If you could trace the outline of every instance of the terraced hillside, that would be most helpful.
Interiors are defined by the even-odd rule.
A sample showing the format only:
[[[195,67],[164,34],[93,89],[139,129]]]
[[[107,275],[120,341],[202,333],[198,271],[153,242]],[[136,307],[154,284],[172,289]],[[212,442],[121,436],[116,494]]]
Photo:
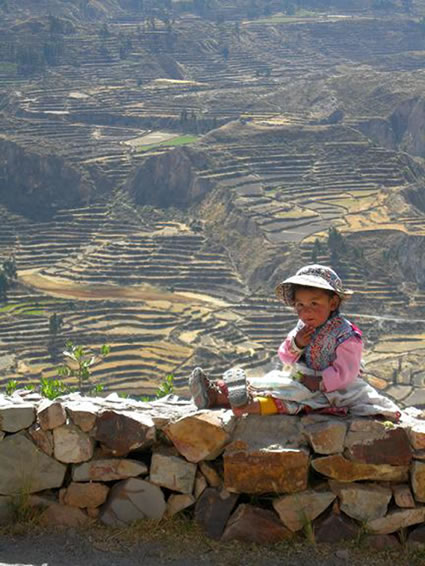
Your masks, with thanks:
[[[66,339],[95,348],[106,342],[112,345],[111,354],[95,368],[94,379],[115,390],[152,393],[167,373],[172,373],[183,388],[190,368],[199,363],[217,377],[228,365],[241,364],[255,374],[274,366],[274,351],[295,320],[292,312],[273,300],[273,285],[302,264],[315,260],[333,264],[356,293],[346,311],[366,331],[366,376],[376,386],[408,404],[423,404],[425,338],[425,298],[424,101],[423,97],[425,37],[418,10],[406,15],[400,8],[383,16],[373,12],[276,14],[278,3],[270,2],[270,13],[242,20],[244,3],[219,2],[217,14],[175,10],[169,19],[154,11],[139,12],[132,3],[110,1],[83,15],[77,4],[56,2],[56,13],[43,12],[47,6],[20,1],[15,12],[2,12],[0,57],[0,253],[15,255],[20,281],[0,307],[0,382],[15,378],[23,382],[54,376]],[[55,312],[64,318],[60,330],[53,334],[48,320]]]

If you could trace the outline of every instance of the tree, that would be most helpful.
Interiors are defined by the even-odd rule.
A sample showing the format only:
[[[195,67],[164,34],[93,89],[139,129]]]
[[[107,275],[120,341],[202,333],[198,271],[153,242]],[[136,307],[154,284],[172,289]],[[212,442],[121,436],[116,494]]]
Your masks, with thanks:
[[[316,238],[313,245],[311,259],[313,263],[317,263],[318,261],[318,256],[323,253],[322,245],[321,244],[318,238]]]

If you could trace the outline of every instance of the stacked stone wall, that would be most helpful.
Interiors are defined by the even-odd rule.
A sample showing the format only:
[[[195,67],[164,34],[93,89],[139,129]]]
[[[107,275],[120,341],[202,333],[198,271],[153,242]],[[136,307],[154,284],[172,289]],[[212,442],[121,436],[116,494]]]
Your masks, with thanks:
[[[183,512],[202,525],[207,535],[215,539],[228,540],[235,539],[266,543],[312,533],[317,541],[330,542],[365,537],[376,547],[399,545],[402,538],[413,545],[425,544],[425,421],[420,410],[411,408],[404,413],[399,424],[371,418],[335,417],[323,415],[248,417],[236,418],[230,410],[220,409],[199,411],[190,402],[173,397],[149,403],[120,398],[115,393],[106,398],[83,397],[75,393],[53,401],[43,399],[34,393],[21,391],[9,397],[0,395],[0,523],[9,524],[18,520],[16,500],[40,509],[40,522],[44,525],[84,526],[97,521],[112,526],[126,526],[136,520],[165,518]]]

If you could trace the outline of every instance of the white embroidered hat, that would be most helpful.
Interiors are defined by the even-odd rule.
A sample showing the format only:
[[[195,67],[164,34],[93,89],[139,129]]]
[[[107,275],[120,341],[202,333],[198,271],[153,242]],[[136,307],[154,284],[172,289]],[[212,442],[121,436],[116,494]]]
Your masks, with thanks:
[[[298,285],[323,289],[333,291],[343,300],[350,298],[354,291],[344,288],[341,280],[337,273],[329,267],[318,264],[313,264],[304,267],[297,271],[295,275],[285,280],[276,287],[276,295],[279,300],[290,306],[294,306],[295,294],[295,286]]]

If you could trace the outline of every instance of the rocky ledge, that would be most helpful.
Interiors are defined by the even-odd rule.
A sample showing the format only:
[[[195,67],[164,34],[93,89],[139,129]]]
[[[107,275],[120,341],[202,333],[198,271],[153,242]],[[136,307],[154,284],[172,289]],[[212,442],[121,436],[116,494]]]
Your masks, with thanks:
[[[45,525],[84,526],[96,520],[114,526],[123,526],[140,519],[160,519],[186,510],[203,526],[208,537],[225,540],[236,539],[265,543],[292,537],[298,532],[313,533],[317,541],[329,542],[357,538],[362,532],[375,547],[398,545],[400,531],[412,546],[425,544],[425,414],[413,407],[405,411],[399,424],[371,418],[345,418],[321,415],[249,417],[237,418],[229,410],[221,409],[199,411],[189,402],[172,396],[150,403],[120,398],[115,393],[105,398],[85,397],[75,393],[50,402],[31,392],[20,391],[11,396],[0,396],[0,524],[16,521],[16,499],[25,495],[29,505],[40,507],[40,522]]]

